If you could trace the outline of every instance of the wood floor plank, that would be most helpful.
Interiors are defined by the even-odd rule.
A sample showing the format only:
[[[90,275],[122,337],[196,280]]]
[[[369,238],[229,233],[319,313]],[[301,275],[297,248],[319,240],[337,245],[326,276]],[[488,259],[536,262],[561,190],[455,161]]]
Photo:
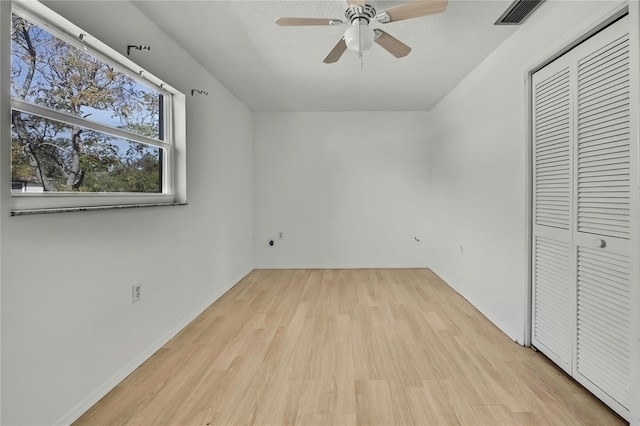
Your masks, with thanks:
[[[324,425],[477,425],[626,424],[623,420],[543,356],[513,342],[429,269],[355,269],[351,270],[256,270],[248,275],[76,421],[77,425]]]
[[[354,388],[356,397],[356,414],[357,424],[362,425],[377,425],[408,424],[405,422],[395,422],[389,384],[386,380],[356,380]]]
[[[423,382],[423,386],[409,388],[408,393],[411,403],[410,407],[416,424],[423,425],[459,425],[460,422],[443,389],[442,383],[437,380],[429,380]]]

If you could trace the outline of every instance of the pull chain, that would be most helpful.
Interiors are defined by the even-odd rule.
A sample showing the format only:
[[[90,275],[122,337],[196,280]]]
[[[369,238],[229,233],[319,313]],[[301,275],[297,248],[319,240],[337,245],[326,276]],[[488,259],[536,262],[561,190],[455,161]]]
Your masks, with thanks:
[[[362,42],[362,26],[359,21],[358,24],[358,34],[359,32],[358,41],[358,55],[360,59],[361,71],[363,70],[363,61]]]

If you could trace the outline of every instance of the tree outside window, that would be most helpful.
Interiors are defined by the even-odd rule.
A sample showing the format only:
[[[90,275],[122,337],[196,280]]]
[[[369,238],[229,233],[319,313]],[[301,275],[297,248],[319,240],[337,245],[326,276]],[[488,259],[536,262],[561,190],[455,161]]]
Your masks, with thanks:
[[[13,101],[12,120],[12,188],[18,188],[16,182],[50,192],[162,193],[163,148],[153,144],[164,140],[163,117],[163,95],[88,53],[66,42],[16,14],[12,14],[12,38],[11,93]],[[20,105],[36,106],[31,108],[20,108]],[[50,110],[60,114],[49,114]]]

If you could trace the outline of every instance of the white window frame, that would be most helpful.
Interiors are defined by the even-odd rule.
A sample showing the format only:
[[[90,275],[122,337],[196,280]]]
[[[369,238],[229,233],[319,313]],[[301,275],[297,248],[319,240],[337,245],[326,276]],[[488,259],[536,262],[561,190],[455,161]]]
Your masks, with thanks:
[[[108,46],[37,1],[23,0],[12,0],[12,12],[39,26],[69,44],[85,50],[93,56],[163,95],[164,140],[152,139],[106,125],[85,120],[63,112],[53,110],[16,99],[11,98],[11,108],[16,110],[75,125],[147,145],[163,148],[162,181],[162,193],[109,193],[71,192],[11,193],[11,214],[15,215],[45,212],[86,210],[108,208],[186,204],[186,104],[185,95],[142,68],[112,48]]]

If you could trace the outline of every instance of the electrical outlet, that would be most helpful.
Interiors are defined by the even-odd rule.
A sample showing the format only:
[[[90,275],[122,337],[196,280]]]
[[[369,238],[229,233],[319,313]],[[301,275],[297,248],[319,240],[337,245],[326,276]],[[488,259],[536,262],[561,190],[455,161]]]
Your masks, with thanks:
[[[279,232],[279,240],[283,240],[284,238],[284,234],[283,232]]]
[[[133,284],[132,287],[132,303],[135,303],[141,300],[141,284]]]
[[[460,254],[463,255],[464,255],[464,250],[462,245],[460,245]]]

